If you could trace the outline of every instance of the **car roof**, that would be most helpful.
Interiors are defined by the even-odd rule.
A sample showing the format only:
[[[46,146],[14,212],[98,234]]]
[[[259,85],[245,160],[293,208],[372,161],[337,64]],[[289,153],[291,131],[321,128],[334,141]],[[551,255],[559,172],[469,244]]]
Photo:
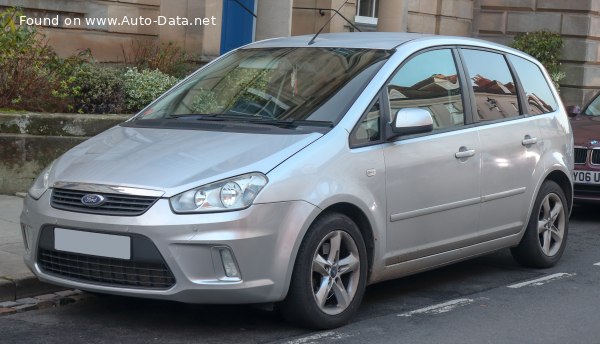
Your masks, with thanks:
[[[436,35],[416,33],[394,32],[351,32],[349,33],[323,33],[318,35],[311,47],[357,48],[378,49],[391,50],[406,42],[416,40],[435,45],[437,41],[444,41],[443,44],[468,45],[472,45],[505,50],[513,50],[508,47],[487,41],[472,38]],[[309,42],[313,39],[314,35],[302,35],[289,37],[275,38],[252,43],[243,48],[263,48],[286,47],[307,47]]]
[[[329,47],[352,48],[392,49],[405,42],[415,39],[428,36],[424,34],[385,32],[353,32],[351,33],[323,33],[318,35],[311,47]],[[249,45],[246,47],[258,48],[281,47],[303,47],[308,45],[315,35],[307,35],[277,38],[260,41]]]

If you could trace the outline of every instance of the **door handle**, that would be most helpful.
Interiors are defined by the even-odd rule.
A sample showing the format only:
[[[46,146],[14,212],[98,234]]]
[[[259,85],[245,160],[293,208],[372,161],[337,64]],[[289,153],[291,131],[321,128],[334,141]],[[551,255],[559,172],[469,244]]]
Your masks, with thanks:
[[[525,146],[527,146],[532,145],[537,143],[537,138],[535,137],[531,137],[530,135],[526,135],[522,141],[522,145]]]
[[[458,152],[455,153],[455,157],[458,159],[468,158],[474,156],[476,151],[471,149],[471,150],[466,147],[462,146],[463,147],[460,147]]]

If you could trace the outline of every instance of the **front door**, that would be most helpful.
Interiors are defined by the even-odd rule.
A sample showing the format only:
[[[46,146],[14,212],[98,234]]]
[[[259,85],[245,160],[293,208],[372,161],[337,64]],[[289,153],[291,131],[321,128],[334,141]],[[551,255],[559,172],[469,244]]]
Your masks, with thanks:
[[[433,132],[412,137],[402,138],[384,149],[386,173],[387,209],[388,219],[386,264],[390,265],[462,247],[473,243],[477,236],[480,194],[480,164],[479,135],[476,127],[466,127],[460,83],[452,49],[440,49],[423,52],[413,57],[398,70],[387,87],[391,115],[393,119],[401,108],[421,108],[429,111],[434,121]]]

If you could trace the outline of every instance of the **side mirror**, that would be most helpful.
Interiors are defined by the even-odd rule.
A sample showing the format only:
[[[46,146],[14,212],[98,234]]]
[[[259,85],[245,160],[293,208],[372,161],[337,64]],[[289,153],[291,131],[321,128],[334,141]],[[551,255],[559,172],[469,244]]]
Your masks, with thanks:
[[[387,136],[388,140],[399,136],[431,132],[433,129],[433,119],[429,111],[418,108],[405,108],[399,110],[394,121],[390,123],[391,132]]]
[[[566,108],[567,113],[569,117],[574,117],[578,115],[581,111],[580,107],[577,105],[571,105]]]

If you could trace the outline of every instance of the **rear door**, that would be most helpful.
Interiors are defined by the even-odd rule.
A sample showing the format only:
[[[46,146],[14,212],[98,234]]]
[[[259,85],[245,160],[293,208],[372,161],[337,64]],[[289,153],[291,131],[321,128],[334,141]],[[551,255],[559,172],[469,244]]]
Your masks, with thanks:
[[[534,174],[541,155],[541,135],[535,116],[528,115],[519,100],[515,79],[503,54],[492,51],[469,49],[460,49],[460,51],[474,97],[474,107],[475,121],[479,122],[479,130],[482,174],[481,185],[481,212],[480,219],[481,241],[489,240],[517,233],[523,228],[535,186]]]

